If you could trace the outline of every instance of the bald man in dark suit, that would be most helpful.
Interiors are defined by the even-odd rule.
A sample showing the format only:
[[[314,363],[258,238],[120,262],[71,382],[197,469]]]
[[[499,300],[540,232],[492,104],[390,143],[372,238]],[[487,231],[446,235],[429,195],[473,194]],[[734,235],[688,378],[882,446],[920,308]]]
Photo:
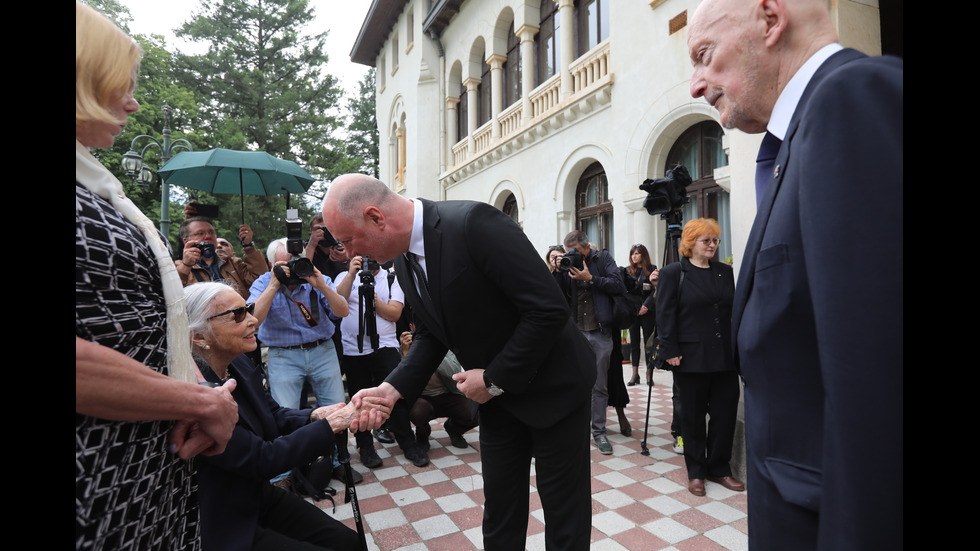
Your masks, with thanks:
[[[435,202],[407,199],[390,191],[382,182],[363,175],[346,175],[334,180],[323,204],[324,221],[333,236],[344,245],[349,255],[366,255],[383,262],[394,259],[398,279],[415,314],[417,329],[411,350],[381,386],[359,392],[351,401],[356,405],[365,394],[414,402],[450,348],[466,371],[455,375],[458,389],[480,405],[480,439],[486,500],[483,529],[486,550],[524,550],[529,510],[529,472],[532,456],[545,517],[546,546],[550,550],[588,550],[591,528],[589,444],[590,397],[596,374],[592,349],[573,324],[564,297],[521,229],[510,218],[488,204],[466,201]]]
[[[743,379],[748,463],[749,539],[751,549],[902,549],[903,541],[903,62],[895,58],[872,58],[840,46],[825,0],[706,0],[691,18],[688,41],[694,68],[690,91],[718,109],[723,126],[753,133],[765,132],[757,177],[758,210],[739,271],[732,323],[736,360]]]

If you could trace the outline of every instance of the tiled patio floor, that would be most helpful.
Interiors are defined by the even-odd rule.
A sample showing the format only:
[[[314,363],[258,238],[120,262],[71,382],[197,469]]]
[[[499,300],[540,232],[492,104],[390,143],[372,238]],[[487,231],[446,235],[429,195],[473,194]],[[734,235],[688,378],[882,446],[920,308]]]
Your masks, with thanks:
[[[648,388],[645,384],[629,387],[630,403],[625,410],[633,428],[631,437],[621,436],[615,410],[609,409],[608,427],[614,455],[605,456],[592,449],[592,550],[650,551],[662,549],[686,551],[747,550],[746,492],[734,492],[708,481],[706,497],[696,497],[688,492],[683,457],[672,452],[669,428],[672,412],[671,373],[656,372],[652,392],[648,441],[649,456],[640,455]],[[365,481],[356,487],[370,550],[388,551],[465,551],[482,549],[481,524],[484,498],[477,428],[465,434],[472,447],[463,450],[452,447],[441,424],[433,424],[431,464],[419,469],[405,459],[396,444],[382,445],[379,451],[385,465],[372,471],[361,466],[355,452],[352,465],[364,475]],[[543,513],[533,487],[535,481],[532,464],[531,516],[528,529],[527,550],[544,550]],[[335,517],[353,527],[352,507],[342,503],[342,488],[336,480],[333,484],[339,489]],[[317,503],[330,514],[330,501]],[[629,367],[624,365],[624,376],[629,377]]]

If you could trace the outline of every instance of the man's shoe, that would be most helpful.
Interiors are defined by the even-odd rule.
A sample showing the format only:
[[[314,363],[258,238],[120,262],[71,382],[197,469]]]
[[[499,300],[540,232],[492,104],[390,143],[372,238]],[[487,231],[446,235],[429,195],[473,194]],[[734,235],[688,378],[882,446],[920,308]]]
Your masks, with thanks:
[[[684,445],[682,436],[677,436],[674,441],[673,446],[673,451],[678,454],[684,454]]]
[[[465,439],[462,434],[448,433],[452,446],[457,448],[464,449],[468,448],[468,443]]]
[[[691,493],[696,496],[706,496],[705,484],[704,479],[695,478],[689,480],[689,486],[688,488]]]
[[[403,450],[404,456],[416,466],[419,467],[424,467],[430,463],[429,457],[427,455],[420,447],[410,447],[409,449]]]
[[[612,447],[605,435],[602,435],[594,437],[594,441],[597,447],[599,452],[604,455],[612,455]]]
[[[745,484],[731,476],[726,476],[724,477],[709,477],[708,480],[719,484],[730,490],[740,492],[745,490]]]
[[[382,466],[382,460],[377,453],[373,446],[365,446],[360,449],[360,457],[362,465],[367,468],[374,468]]]
[[[387,428],[375,429],[377,430],[372,431],[373,437],[380,442],[386,444],[390,444],[395,442],[395,439]]]
[[[333,478],[341,481],[346,484],[345,470],[343,465],[337,465],[333,470]],[[355,485],[363,482],[363,476],[356,470],[352,468],[352,476],[353,484]]]

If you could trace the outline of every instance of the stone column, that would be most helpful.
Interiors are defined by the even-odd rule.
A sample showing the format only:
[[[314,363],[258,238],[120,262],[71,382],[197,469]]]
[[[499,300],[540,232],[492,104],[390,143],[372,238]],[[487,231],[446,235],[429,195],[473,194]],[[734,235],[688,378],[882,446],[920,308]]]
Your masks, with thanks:
[[[475,153],[475,143],[474,136],[478,126],[478,87],[481,81],[479,78],[467,78],[463,84],[467,87],[468,133],[468,151],[467,158],[472,157]]]
[[[491,79],[491,118],[492,124],[491,137],[494,142],[499,139],[501,135],[501,125],[499,119],[499,115],[502,109],[503,82],[502,81],[502,64],[506,60],[506,56],[498,54],[491,54],[486,61],[491,69],[490,73]]]
[[[447,157],[450,165],[455,165],[455,161],[453,152],[453,148],[460,139],[457,135],[458,125],[458,105],[460,102],[460,98],[449,96],[446,101],[447,111],[447,136],[448,148]]]
[[[560,30],[561,48],[560,71],[561,79],[560,96],[562,100],[572,95],[573,91],[573,85],[569,67],[571,62],[575,58],[574,46],[575,42],[574,9],[574,5],[573,0],[559,0]]]
[[[537,27],[523,25],[516,33],[520,38],[522,73],[522,126],[528,126],[532,117],[531,92],[534,88],[534,78],[535,74],[534,57],[534,37],[540,29]]]

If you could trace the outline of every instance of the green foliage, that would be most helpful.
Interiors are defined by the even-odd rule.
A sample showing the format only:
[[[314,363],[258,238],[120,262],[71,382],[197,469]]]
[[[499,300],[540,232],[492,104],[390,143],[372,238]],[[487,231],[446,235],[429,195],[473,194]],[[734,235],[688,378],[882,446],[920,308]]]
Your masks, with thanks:
[[[302,31],[313,19],[313,11],[306,0],[202,0],[200,11],[177,31],[179,36],[209,45],[205,55],[180,55],[181,79],[187,85],[197,88],[205,99],[201,107],[206,115],[204,129],[212,139],[212,147],[264,150],[280,158],[296,161],[317,179],[329,179],[346,160],[342,150],[337,154],[338,141],[333,132],[340,124],[338,107],[342,94],[335,78],[324,71],[327,61],[324,45],[326,33],[308,35]]]
[[[351,100],[348,107],[350,112],[351,120],[347,129],[346,147],[348,156],[360,164],[353,172],[361,172],[379,178],[379,135],[376,116],[375,75],[375,69],[371,67],[359,84],[359,94]]]

